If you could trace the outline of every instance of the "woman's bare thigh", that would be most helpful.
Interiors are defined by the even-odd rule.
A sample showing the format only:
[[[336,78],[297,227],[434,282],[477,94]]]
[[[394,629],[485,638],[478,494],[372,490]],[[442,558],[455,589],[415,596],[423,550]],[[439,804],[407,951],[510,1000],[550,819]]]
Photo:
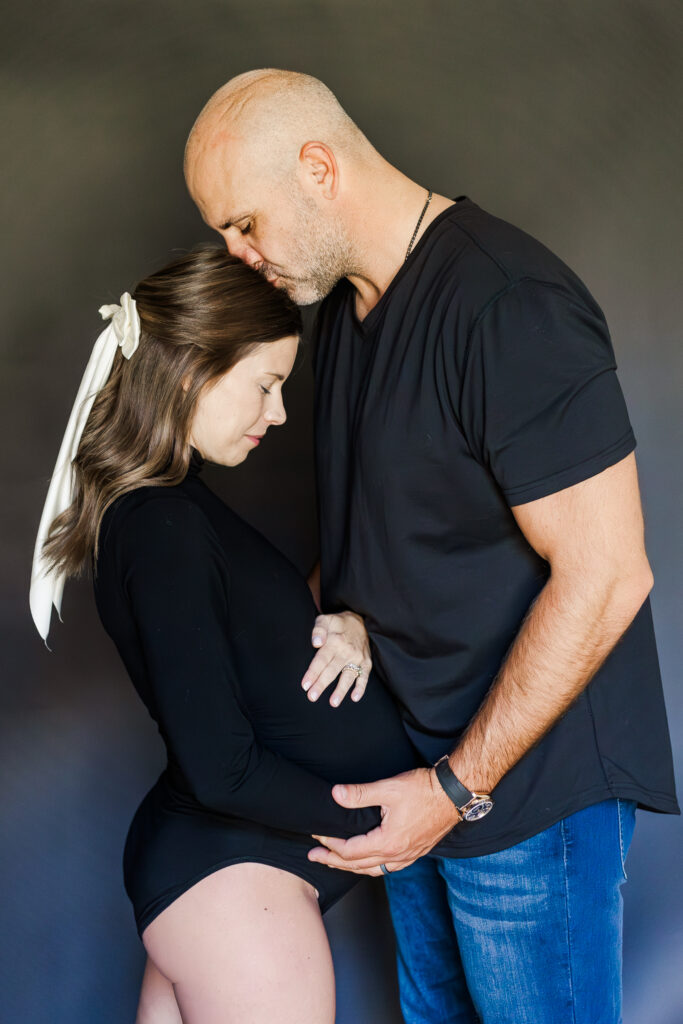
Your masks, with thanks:
[[[141,987],[135,1024],[183,1024],[172,984],[159,970],[152,960],[147,956]]]
[[[172,983],[184,1024],[320,1024],[333,1024],[335,1011],[334,980],[331,954],[314,887],[296,875],[265,864],[243,863],[222,868],[193,885],[150,923],[141,936],[149,956],[161,973]]]

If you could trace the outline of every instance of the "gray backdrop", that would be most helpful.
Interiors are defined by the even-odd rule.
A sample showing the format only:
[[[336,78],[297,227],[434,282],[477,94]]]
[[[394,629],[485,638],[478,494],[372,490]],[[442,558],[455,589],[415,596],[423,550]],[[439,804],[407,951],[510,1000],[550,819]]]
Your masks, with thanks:
[[[680,760],[683,703],[678,686],[677,522],[681,503],[679,398],[681,381],[680,314],[681,114],[683,7],[674,0],[581,0],[570,3],[505,0],[393,2],[170,0],[76,2],[3,3],[0,84],[5,170],[1,199],[6,262],[1,278],[2,341],[3,573],[2,901],[0,1018],[13,1024],[120,1024],[133,1019],[144,956],[122,886],[120,856],[131,813],[161,767],[160,742],[97,619],[88,581],[67,585],[63,626],[54,620],[49,654],[32,628],[27,601],[33,543],[49,477],[80,376],[100,324],[96,310],[166,259],[170,250],[210,236],[184,191],[180,154],[198,108],[218,85],[243,69],[273,65],[307,71],[324,79],[385,156],[422,183],[452,196],[462,193],[540,238],[582,275],[608,315],[636,435],[650,556],[656,579],[653,603],[674,744]],[[682,998],[681,819],[640,813],[631,855],[625,898],[625,1024],[675,1024]],[[311,465],[311,380],[308,360],[287,388],[290,423],[241,469],[211,472],[210,482],[306,570],[316,554],[314,487]],[[339,1022],[398,1023],[391,933],[381,884],[365,881],[327,917],[338,972]]]

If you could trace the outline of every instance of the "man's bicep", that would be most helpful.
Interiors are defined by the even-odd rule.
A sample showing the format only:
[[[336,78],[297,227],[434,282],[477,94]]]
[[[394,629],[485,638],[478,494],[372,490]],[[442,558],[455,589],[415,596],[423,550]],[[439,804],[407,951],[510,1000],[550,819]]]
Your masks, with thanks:
[[[524,281],[500,297],[479,320],[471,336],[460,399],[460,417],[464,434],[474,456],[490,472],[511,507],[533,502],[595,476],[630,453],[636,446],[619,382],[607,326],[601,313],[565,290],[539,282]]]
[[[602,566],[611,572],[632,571],[632,567],[645,560],[642,513],[634,453],[630,454],[594,476],[542,498],[512,507],[512,511],[523,534],[538,554],[549,562],[553,571],[582,572],[595,575]]]

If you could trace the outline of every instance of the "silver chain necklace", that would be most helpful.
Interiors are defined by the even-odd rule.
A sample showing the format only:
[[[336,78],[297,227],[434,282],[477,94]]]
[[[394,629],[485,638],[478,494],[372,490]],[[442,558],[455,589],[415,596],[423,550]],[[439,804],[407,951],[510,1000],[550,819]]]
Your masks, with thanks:
[[[414,231],[407,250],[404,262],[407,261],[412,249],[413,245],[421,224],[425,215],[433,194],[431,188],[428,193],[428,196],[418,220]]]

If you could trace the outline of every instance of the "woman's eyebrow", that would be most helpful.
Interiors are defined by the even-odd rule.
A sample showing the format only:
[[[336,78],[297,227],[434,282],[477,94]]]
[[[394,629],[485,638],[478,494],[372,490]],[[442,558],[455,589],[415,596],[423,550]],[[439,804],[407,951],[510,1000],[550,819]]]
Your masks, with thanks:
[[[268,375],[272,376],[280,381],[284,381],[286,378],[282,375],[279,374],[272,371],[265,371],[267,375]]]

